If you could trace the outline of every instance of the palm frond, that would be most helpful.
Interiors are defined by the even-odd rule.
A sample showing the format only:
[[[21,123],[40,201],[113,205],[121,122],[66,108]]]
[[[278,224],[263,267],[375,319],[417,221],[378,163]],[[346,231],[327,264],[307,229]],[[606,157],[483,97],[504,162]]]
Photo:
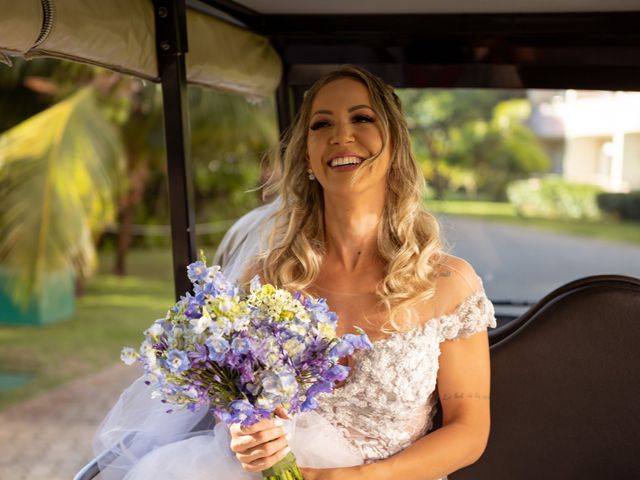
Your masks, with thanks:
[[[95,267],[95,252],[91,239],[94,232],[113,219],[115,212],[112,183],[115,172],[120,169],[122,157],[120,139],[95,102],[92,89],[86,88],[0,135],[0,264],[15,273],[9,292],[17,302],[25,306],[34,293],[42,287],[42,279],[46,273],[73,268],[77,274],[88,276]]]

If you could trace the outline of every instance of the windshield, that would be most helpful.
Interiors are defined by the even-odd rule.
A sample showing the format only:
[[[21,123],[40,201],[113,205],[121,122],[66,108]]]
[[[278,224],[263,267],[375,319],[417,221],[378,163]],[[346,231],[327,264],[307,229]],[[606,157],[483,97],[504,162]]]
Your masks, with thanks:
[[[424,205],[440,219],[449,251],[468,260],[481,277],[489,296],[503,312],[509,304],[531,304],[561,285],[585,276],[604,274],[640,275],[640,115],[640,93],[562,90],[441,90],[407,90],[400,91],[412,136],[414,151],[427,180],[428,190]]]

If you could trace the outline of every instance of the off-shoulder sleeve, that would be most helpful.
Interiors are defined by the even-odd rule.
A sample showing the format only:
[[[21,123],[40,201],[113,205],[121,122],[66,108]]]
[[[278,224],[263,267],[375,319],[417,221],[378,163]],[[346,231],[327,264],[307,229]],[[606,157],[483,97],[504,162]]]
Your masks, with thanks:
[[[453,313],[445,315],[439,318],[439,338],[440,342],[447,340],[455,340],[468,337],[473,334],[486,329],[489,327],[496,328],[495,312],[493,305],[486,295],[483,289],[471,294],[457,307]]]

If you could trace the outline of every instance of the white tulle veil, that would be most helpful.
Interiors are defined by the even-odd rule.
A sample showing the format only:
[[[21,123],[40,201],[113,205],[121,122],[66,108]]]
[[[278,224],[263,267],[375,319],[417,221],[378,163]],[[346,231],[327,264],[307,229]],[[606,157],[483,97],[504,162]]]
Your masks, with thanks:
[[[102,480],[237,480],[261,478],[260,474],[251,474],[243,471],[229,447],[230,436],[225,423],[216,423],[211,413],[205,407],[195,412],[177,410],[167,414],[168,406],[157,399],[152,399],[142,376],[126,389],[100,426],[94,437],[94,450],[97,456]],[[338,430],[317,413],[309,412],[298,415],[284,427],[292,434],[290,445],[301,466],[322,467],[352,466],[362,463],[361,456],[344,438]],[[277,200],[248,213],[233,225],[221,243],[213,262],[222,266],[224,274],[232,281],[237,281],[254,258],[265,245],[270,231],[271,215],[279,205]]]

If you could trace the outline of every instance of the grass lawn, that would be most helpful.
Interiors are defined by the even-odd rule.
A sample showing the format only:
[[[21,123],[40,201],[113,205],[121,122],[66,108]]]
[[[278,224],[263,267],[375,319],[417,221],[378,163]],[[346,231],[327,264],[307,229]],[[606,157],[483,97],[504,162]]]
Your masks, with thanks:
[[[0,372],[33,374],[32,380],[22,387],[0,394],[0,409],[45,390],[119,362],[119,352],[125,344],[136,348],[142,340],[142,331],[157,318],[163,317],[173,302],[173,280],[171,254],[168,250],[131,251],[128,261],[130,276],[120,278],[109,273],[113,262],[112,255],[102,254],[100,260],[100,272],[88,283],[85,295],[77,300],[75,314],[71,319],[45,327],[30,327],[0,326]],[[206,251],[208,259],[212,258],[212,252]]]
[[[444,214],[465,216],[479,218],[483,220],[505,223],[531,228],[547,230],[561,233],[601,239],[630,244],[640,245],[640,222],[616,222],[611,220],[595,221],[567,220],[560,220],[540,218],[525,218],[518,216],[512,205],[508,203],[471,201],[429,201],[425,204],[429,210],[436,214],[440,213]]]

